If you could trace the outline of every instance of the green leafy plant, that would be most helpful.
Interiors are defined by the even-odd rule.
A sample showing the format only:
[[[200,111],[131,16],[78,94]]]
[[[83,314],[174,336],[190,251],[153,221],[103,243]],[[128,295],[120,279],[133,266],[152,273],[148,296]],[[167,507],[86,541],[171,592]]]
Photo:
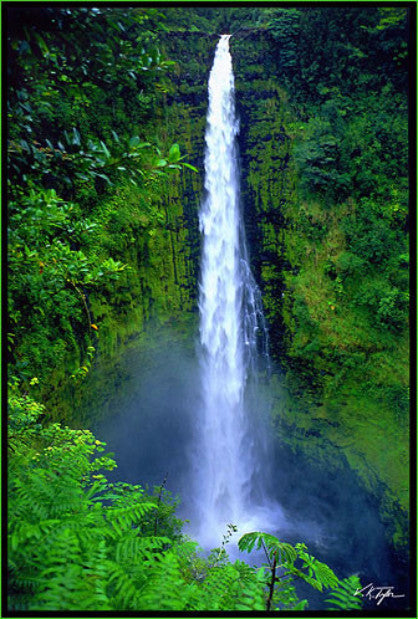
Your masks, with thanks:
[[[360,583],[355,576],[341,582],[329,566],[307,553],[306,544],[298,543],[294,546],[280,540],[274,536],[266,533],[252,532],[246,534],[239,539],[238,546],[241,551],[251,552],[253,550],[263,549],[268,562],[264,569],[264,583],[266,587],[266,611],[284,609],[301,610],[307,606],[307,600],[298,600],[293,582],[295,577],[302,580],[320,592],[324,589],[330,589],[335,599],[339,599],[342,607],[347,603],[346,608],[359,608],[359,599],[355,598],[352,587],[353,583]],[[341,591],[346,591],[346,598],[342,596]],[[352,592],[351,598],[348,591]]]
[[[349,610],[360,610],[362,606],[361,597],[355,593],[362,588],[359,578],[353,575],[348,578],[339,581],[338,587],[332,589],[329,593],[330,597],[324,600],[333,606],[329,606],[330,609],[336,607],[336,609]]]
[[[230,562],[226,548],[236,527],[230,524],[219,548],[215,548],[207,557],[202,556],[197,544],[181,534],[182,522],[175,517],[175,503],[162,485],[147,493],[140,485],[108,481],[104,472],[115,469],[116,461],[109,455],[104,455],[105,444],[87,430],[69,428],[58,423],[48,423],[46,409],[28,395],[21,395],[17,381],[12,381],[9,402],[8,604],[11,611],[144,611],[148,610],[185,611],[256,611],[279,609],[304,609],[307,602],[298,600],[292,581],[298,576],[318,589],[329,588],[340,605],[349,602],[349,583],[340,583],[330,568],[308,555],[303,544],[292,546],[266,533],[249,533],[240,538],[239,549],[247,551],[259,548],[265,549],[268,565],[255,569],[242,561]]]

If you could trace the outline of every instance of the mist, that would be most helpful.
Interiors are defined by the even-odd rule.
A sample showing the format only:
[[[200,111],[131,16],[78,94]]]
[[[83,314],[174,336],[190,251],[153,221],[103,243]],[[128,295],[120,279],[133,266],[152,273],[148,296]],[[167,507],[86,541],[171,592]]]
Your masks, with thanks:
[[[116,398],[106,404],[106,418],[96,422],[94,429],[101,438],[107,442],[107,449],[115,454],[118,466],[113,473],[108,474],[110,479],[151,486],[163,484],[166,479],[165,487],[173,493],[187,496],[189,478],[193,420],[199,401],[198,385],[198,368],[194,353],[179,343],[168,345],[165,337],[156,347],[147,354],[146,362],[131,351],[124,365],[128,376],[123,388],[119,390]]]

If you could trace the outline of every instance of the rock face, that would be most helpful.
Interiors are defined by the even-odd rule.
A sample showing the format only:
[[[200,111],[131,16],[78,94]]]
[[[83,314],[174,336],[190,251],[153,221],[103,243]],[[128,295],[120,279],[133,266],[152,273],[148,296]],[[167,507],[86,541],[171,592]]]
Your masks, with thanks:
[[[241,205],[243,209],[252,267],[263,292],[264,307],[270,327],[270,335],[273,354],[280,360],[283,345],[281,312],[283,285],[282,232],[284,221],[281,208],[292,190],[292,180],[289,173],[290,141],[284,129],[285,117],[288,113],[281,102],[286,95],[277,83],[274,60],[266,38],[258,32],[244,37],[230,38],[236,84],[236,103],[240,125],[239,144],[241,179]],[[202,171],[203,164],[207,82],[217,36],[198,33],[170,33],[165,42],[166,53],[177,59],[179,66],[178,74],[173,80],[173,93],[167,96],[165,119],[171,133],[188,154],[190,162]],[[184,179],[182,201],[194,273],[198,273],[198,263],[200,255],[196,213],[203,194],[201,173]]]

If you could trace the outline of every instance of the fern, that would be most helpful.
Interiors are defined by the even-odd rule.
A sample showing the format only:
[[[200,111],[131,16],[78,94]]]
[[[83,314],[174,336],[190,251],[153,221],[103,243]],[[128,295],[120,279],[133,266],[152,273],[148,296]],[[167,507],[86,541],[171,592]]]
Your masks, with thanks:
[[[236,594],[235,586],[239,578],[239,573],[229,562],[228,564],[212,567],[209,571],[202,585],[205,597],[205,602],[208,610],[218,611],[231,609],[233,606],[234,598]]]
[[[111,608],[107,594],[107,584],[108,575],[106,567],[107,546],[105,540],[99,538],[96,542],[94,549],[90,546],[87,560],[84,561],[84,573],[83,577],[88,584],[89,592],[89,597],[91,600],[91,611],[99,608],[102,610],[111,610]]]
[[[231,524],[220,545],[206,557],[199,556],[197,544],[180,536],[181,522],[174,515],[175,503],[163,487],[157,487],[151,497],[141,486],[122,483],[108,483],[103,471],[112,469],[116,463],[107,456],[95,457],[104,447],[89,431],[73,430],[54,423],[43,427],[37,423],[40,409],[30,398],[18,399],[14,406],[13,442],[10,454],[8,521],[8,602],[11,611],[65,612],[118,611],[217,611],[258,612],[266,610],[304,610],[307,600],[298,600],[293,581],[299,577],[319,590],[330,588],[328,602],[336,607],[359,608],[361,601],[352,594],[357,582],[349,579],[339,582],[330,568],[310,555],[303,544],[290,545],[267,533],[255,532],[244,535],[238,542],[240,550],[249,552],[264,548],[267,564],[256,570],[242,561],[230,562],[225,548],[235,527]]]
[[[337,586],[332,589],[329,593],[329,597],[325,601],[334,606],[328,606],[328,610],[337,610],[335,606],[343,610],[358,610],[362,608],[362,602],[361,597],[355,594],[356,590],[361,589],[361,584],[359,579],[355,574],[347,578],[339,581]]]
[[[150,575],[141,591],[138,608],[142,610],[153,610],[157,609],[163,611],[188,610],[195,605],[197,598],[197,587],[196,583],[186,583],[183,577],[180,563],[176,553],[172,551],[168,551],[161,556],[159,560],[155,562],[150,571]]]
[[[307,570],[308,574],[303,574],[302,578],[321,591],[323,587],[328,588],[338,586],[338,579],[330,567],[310,555],[306,551],[307,549],[305,544],[298,543],[295,547],[299,558],[302,560],[302,569]]]
[[[139,608],[139,592],[136,584],[123,567],[115,561],[107,560],[104,564],[107,575],[107,595],[112,609],[119,610],[130,610]]]
[[[299,560],[303,561],[300,569],[294,565],[294,561],[288,561],[282,564],[287,574],[291,574],[300,578],[317,590],[322,592],[323,588],[329,588],[336,587],[339,581],[337,577],[330,567],[323,563],[307,553],[305,544],[298,543],[294,546]]]
[[[74,608],[74,591],[81,587],[85,589],[85,582],[81,581],[82,571],[81,557],[79,540],[75,532],[65,526],[57,529],[49,536],[49,552],[48,563],[40,573],[40,585],[34,600],[33,610],[61,610]]]
[[[124,530],[132,526],[132,525],[140,523],[144,516],[155,508],[155,504],[151,502],[145,503],[137,502],[133,502],[133,504],[120,507],[121,506],[111,506],[106,508],[106,519],[119,534],[122,534]]]
[[[272,606],[277,610],[302,610],[306,607],[308,603],[306,599],[302,600],[298,598],[294,584],[294,580],[291,575],[288,574],[276,579],[276,585],[272,599]]]
[[[123,564],[134,561],[142,560],[152,561],[158,553],[171,544],[171,540],[166,537],[139,537],[135,530],[132,530],[131,535],[125,535],[122,539],[117,542],[115,552],[115,558],[118,563]]]
[[[235,565],[240,575],[239,586],[239,594],[235,605],[234,610],[251,611],[264,611],[266,606],[266,598],[264,590],[266,582],[266,576],[264,568],[255,570],[244,563],[236,561]]]

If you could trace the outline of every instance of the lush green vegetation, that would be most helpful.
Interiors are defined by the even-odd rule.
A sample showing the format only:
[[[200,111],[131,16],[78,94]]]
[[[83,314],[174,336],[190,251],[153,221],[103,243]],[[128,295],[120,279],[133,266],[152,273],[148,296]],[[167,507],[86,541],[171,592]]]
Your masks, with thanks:
[[[355,578],[340,582],[328,567],[309,556],[302,543],[294,547],[260,532],[241,538],[241,550],[265,549],[267,564],[259,569],[241,561],[230,562],[226,550],[229,533],[209,557],[202,557],[193,541],[183,537],[173,502],[162,487],[148,493],[140,486],[107,482],[104,472],[117,466],[112,457],[100,455],[105,446],[88,431],[59,424],[73,418],[73,403],[98,357],[112,359],[123,344],[153,321],[162,321],[195,310],[199,248],[196,209],[202,190],[201,176],[183,158],[202,168],[206,81],[211,59],[208,49],[221,30],[238,32],[232,40],[241,124],[243,195],[254,269],[262,286],[274,357],[286,374],[285,388],[277,378],[276,427],[281,438],[311,453],[314,460],[337,466],[340,456],[346,458],[371,492],[381,497],[382,514],[395,544],[406,542],[408,498],[408,170],[407,155],[408,11],[404,8],[249,8],[165,10],[166,19],[155,9],[24,7],[7,6],[8,106],[8,166],[9,466],[9,559],[10,609],[19,610],[263,610],[308,608],[295,594],[294,580],[300,578],[344,608],[358,608]]]
[[[286,329],[287,382],[291,392],[299,395],[299,406],[289,403],[280,414],[280,423],[291,426],[303,441],[307,436],[317,458],[329,441],[340,449],[371,491],[383,483],[386,489],[381,505],[395,541],[402,543],[402,514],[396,526],[387,512],[388,502],[398,503],[402,510],[408,511],[409,350],[408,151],[408,10],[400,8],[316,9],[264,13],[262,20],[277,50],[277,66],[292,100],[293,112],[284,124],[293,144],[292,175],[296,176],[293,196],[282,206],[286,228],[282,236],[286,261],[283,317]]]
[[[156,610],[163,611],[252,610],[305,609],[308,601],[298,599],[293,582],[298,577],[329,598],[330,608],[359,608],[362,600],[354,594],[360,583],[356,576],[340,581],[329,567],[308,554],[305,544],[288,545],[267,534],[255,533],[244,535],[239,542],[240,550],[250,552],[254,546],[265,548],[267,564],[257,568],[239,560],[230,562],[225,547],[234,528],[231,524],[221,545],[205,557],[194,542],[181,534],[182,523],[174,516],[175,504],[161,485],[148,495],[141,486],[118,482],[109,484],[104,473],[117,465],[111,457],[102,455],[105,446],[87,430],[75,430],[57,423],[48,423],[45,408],[26,395],[22,396],[12,388],[10,396],[9,431],[9,512],[8,516],[9,606],[10,610],[59,611]]]
[[[166,72],[174,63],[163,58],[156,42],[156,33],[161,27],[161,16],[156,10],[107,10],[38,8],[23,9],[9,6],[8,69],[8,159],[10,174],[8,180],[9,213],[8,224],[9,260],[9,336],[10,370],[26,389],[33,377],[43,398],[64,381],[81,379],[89,369],[100,333],[101,352],[113,352],[118,342],[137,330],[151,317],[181,306],[184,299],[178,278],[183,275],[188,256],[173,251],[173,234],[182,210],[170,204],[168,192],[179,186],[179,178],[169,181],[167,174],[177,174],[187,166],[176,143],[170,145],[156,129],[154,109],[167,89]]]

